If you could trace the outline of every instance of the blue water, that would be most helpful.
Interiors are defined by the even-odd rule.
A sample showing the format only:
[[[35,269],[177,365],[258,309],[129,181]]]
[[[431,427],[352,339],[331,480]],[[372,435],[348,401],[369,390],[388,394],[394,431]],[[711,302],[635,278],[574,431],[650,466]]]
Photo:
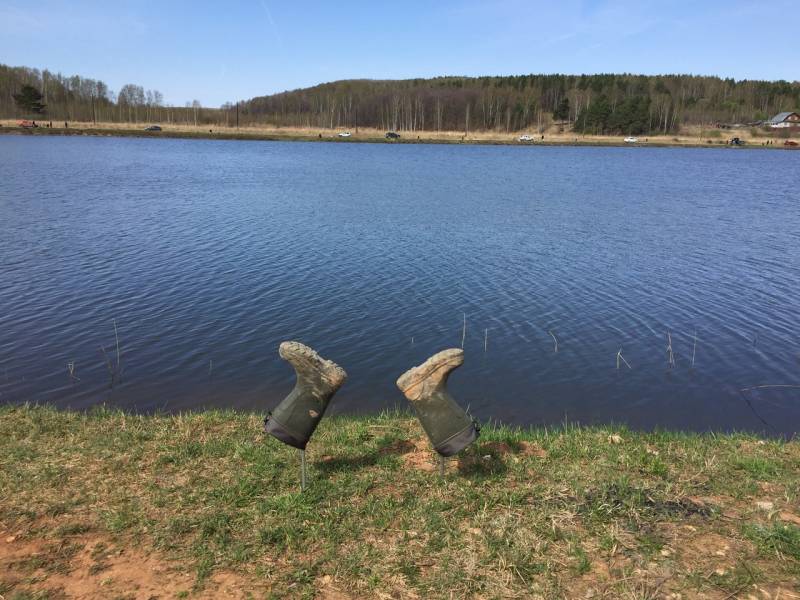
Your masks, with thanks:
[[[393,383],[403,371],[443,348],[460,346],[466,313],[465,364],[450,379],[453,396],[479,418],[518,424],[620,422],[643,428],[743,429],[790,434],[800,429],[800,387],[743,389],[761,385],[800,385],[800,152],[697,149],[447,146],[169,140],[80,137],[0,136],[0,402],[37,402],[81,409],[102,403],[143,411],[178,411],[213,406],[269,410],[293,387],[293,371],[276,354],[280,341],[300,339],[343,366],[351,377],[333,401],[336,412],[374,411],[406,403]],[[105,354],[116,371],[115,321],[120,344],[121,376],[112,384]],[[669,362],[667,335],[671,336],[674,365]]]

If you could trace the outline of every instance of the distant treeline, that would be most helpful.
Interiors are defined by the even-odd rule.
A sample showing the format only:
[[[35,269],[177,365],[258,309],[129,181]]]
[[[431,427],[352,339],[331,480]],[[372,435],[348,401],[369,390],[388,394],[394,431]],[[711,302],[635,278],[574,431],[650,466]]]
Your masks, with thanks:
[[[498,77],[446,77],[406,80],[345,80],[253,99],[246,103],[246,111],[259,119],[282,125],[332,128],[366,126],[390,130],[421,130],[502,131],[543,130],[555,122],[576,130],[597,133],[635,133],[675,131],[685,124],[701,124],[750,122],[770,118],[774,113],[800,108],[800,82],[747,81],[684,75],[649,76],[609,75],[533,75]]]
[[[68,76],[26,67],[12,67],[0,64],[0,118],[27,118],[60,121],[158,123],[207,124],[221,124],[230,116],[219,109],[204,109],[197,100],[180,107],[164,105],[163,96],[158,90],[146,90],[137,84],[126,84],[116,94],[102,81],[76,75]],[[34,87],[41,96],[42,110],[32,111],[21,107],[17,99],[27,85]]]
[[[664,133],[677,131],[684,125],[712,126],[718,123],[752,123],[767,119],[779,112],[800,109],[800,82],[735,80],[691,75],[642,76],[638,75],[532,75],[497,77],[439,77],[431,79],[391,80],[344,80],[248,100],[237,105],[229,102],[219,108],[202,108],[197,100],[182,107],[165,106],[161,93],[131,83],[114,93],[102,81],[20,67],[0,66],[0,116],[5,118],[30,117],[15,99],[26,84],[41,92],[42,115],[54,120],[173,123],[203,125],[268,124],[280,126],[335,129],[365,127],[403,131],[543,131],[554,125],[579,132],[617,134]]]

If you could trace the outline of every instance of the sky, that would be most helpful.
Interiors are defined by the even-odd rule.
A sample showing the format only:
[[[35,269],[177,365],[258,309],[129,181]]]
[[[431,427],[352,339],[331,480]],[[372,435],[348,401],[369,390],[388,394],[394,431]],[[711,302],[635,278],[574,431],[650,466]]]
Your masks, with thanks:
[[[0,63],[32,67],[104,80],[116,92],[127,82],[162,91],[166,102],[177,106],[197,98],[205,107],[347,78],[393,79],[445,75],[498,75],[540,73],[627,73],[646,74],[685,73],[749,79],[798,79],[800,51],[793,49],[798,0],[529,0],[468,0],[340,1],[333,2],[258,0],[203,1],[163,0],[113,1],[0,0]]]

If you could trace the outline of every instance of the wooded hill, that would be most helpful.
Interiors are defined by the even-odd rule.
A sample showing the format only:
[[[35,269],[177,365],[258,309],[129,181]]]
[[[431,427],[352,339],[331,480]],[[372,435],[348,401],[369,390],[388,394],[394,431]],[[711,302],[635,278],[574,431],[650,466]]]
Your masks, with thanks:
[[[603,75],[530,75],[499,77],[445,77],[405,80],[345,80],[253,99],[246,103],[245,108],[253,117],[281,125],[328,128],[366,126],[389,130],[454,130],[459,131],[490,130],[503,131],[542,130],[556,121],[580,131],[599,133],[635,133],[675,131],[685,124],[744,123],[767,119],[776,113],[800,107],[800,82],[736,81],[732,79],[683,75],[649,76],[607,74]]]
[[[587,133],[627,134],[675,132],[685,125],[713,126],[718,123],[752,123],[766,119],[779,112],[800,109],[800,82],[732,80],[715,77],[682,75],[647,76],[635,75],[529,75],[498,77],[444,77],[403,80],[344,80],[247,100],[237,106],[229,102],[217,109],[203,108],[197,100],[182,107],[164,106],[162,94],[130,83],[115,93],[102,81],[74,76],[68,77],[35,69],[0,65],[0,118],[37,117],[41,119],[118,122],[182,123],[200,125],[270,124],[280,126],[333,129],[366,127],[402,131],[543,131],[552,126]],[[34,87],[41,95],[42,110],[35,115],[19,103],[20,92],[25,85]]]

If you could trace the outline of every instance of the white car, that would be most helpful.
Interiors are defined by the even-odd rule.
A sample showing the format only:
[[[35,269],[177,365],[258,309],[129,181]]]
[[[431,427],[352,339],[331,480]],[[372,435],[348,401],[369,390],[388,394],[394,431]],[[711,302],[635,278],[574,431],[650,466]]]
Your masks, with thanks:
[[[351,133],[348,131],[344,131],[346,132],[342,132],[338,133],[338,136],[344,138],[351,137]]]
[[[624,142],[627,143],[636,143],[638,142],[638,138],[633,136],[629,136],[624,138]]]
[[[533,141],[534,137],[528,134],[524,134],[520,136],[519,135],[518,141],[521,142],[526,142]]]

